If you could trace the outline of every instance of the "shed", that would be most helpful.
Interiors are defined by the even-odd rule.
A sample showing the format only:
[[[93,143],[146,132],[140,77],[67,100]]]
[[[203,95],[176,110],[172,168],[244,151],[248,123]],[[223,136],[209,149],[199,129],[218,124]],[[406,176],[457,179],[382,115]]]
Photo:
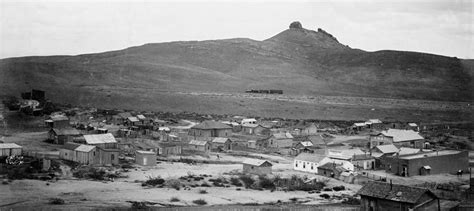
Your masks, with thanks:
[[[22,153],[22,146],[18,145],[14,143],[0,143],[0,156],[8,156],[21,155]]]
[[[272,174],[272,167],[273,165],[268,161],[264,160],[252,159],[250,158],[243,161],[243,173],[246,174],[254,174],[261,175]]]
[[[145,151],[137,150],[135,154],[136,155],[135,159],[137,164],[144,166],[155,166],[156,164],[156,153],[151,151]]]
[[[79,163],[86,164],[95,164],[96,162],[96,146],[86,145],[83,144],[78,146],[74,149],[74,161]]]
[[[216,149],[221,151],[228,150],[232,150],[232,143],[233,143],[231,139],[230,138],[218,137],[217,137],[212,140],[212,149]]]
[[[188,144],[188,149],[198,151],[207,152],[205,153],[210,152],[211,148],[211,144],[207,141],[195,140],[191,140]]]

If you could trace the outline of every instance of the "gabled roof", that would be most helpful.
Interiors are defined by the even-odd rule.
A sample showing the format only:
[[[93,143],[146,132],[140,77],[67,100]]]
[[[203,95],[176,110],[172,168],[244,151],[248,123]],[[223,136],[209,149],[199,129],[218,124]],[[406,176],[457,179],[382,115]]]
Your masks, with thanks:
[[[8,149],[17,148],[21,148],[23,147],[14,143],[0,143],[0,149]]]
[[[256,166],[261,166],[263,165],[268,166],[272,166],[272,165],[269,161],[263,160],[261,160],[249,158],[245,160],[244,159],[243,164],[246,164]]]
[[[294,138],[290,133],[286,132],[287,133],[275,133],[271,135],[277,139],[290,139]]]
[[[360,154],[358,155],[354,155],[353,158],[354,161],[359,160],[367,160],[374,159],[374,157],[369,154]]]
[[[132,122],[137,122],[140,120],[136,117],[130,116],[132,117],[127,117],[128,120]]]
[[[94,148],[95,150],[95,146],[90,145],[86,145],[82,144],[80,145],[76,148],[73,150],[83,152],[89,152],[93,150]]]
[[[305,161],[309,162],[318,163],[326,157],[326,156],[322,154],[310,153],[300,153],[299,155],[294,158],[294,160]]]
[[[72,128],[65,128],[63,129],[53,128],[50,130],[55,131],[53,132],[57,134],[55,135],[81,135],[80,131],[76,130],[78,129]]]
[[[65,149],[70,150],[74,150],[81,145],[81,144],[70,142],[67,143],[66,142],[62,148]]]
[[[129,112],[123,112],[116,115],[118,115],[118,116],[124,119],[125,119],[132,116]]]
[[[140,114],[136,116],[138,119],[143,120],[147,118],[143,115]]]
[[[353,149],[332,150],[328,150],[328,157],[336,159],[341,159],[346,160],[353,159],[351,158],[355,155],[358,155],[365,154],[361,149],[357,148],[353,148]]]
[[[244,123],[241,124],[242,127],[255,128],[259,126],[259,124]]]
[[[193,126],[192,129],[231,129],[233,128],[229,126],[220,122],[213,121],[207,120],[209,121],[205,121],[200,124]]]
[[[83,135],[87,144],[96,144],[113,143],[117,143],[116,139],[114,137],[111,133],[108,133],[104,134],[95,134]]]
[[[399,150],[396,146],[392,144],[387,144],[389,145],[379,145],[375,147],[377,150],[383,154],[386,154],[399,152]]]
[[[221,143],[223,144],[227,142],[228,141],[232,141],[228,138],[222,137],[217,137],[213,139],[212,142],[213,143]]]
[[[388,129],[390,130],[380,132],[385,136],[392,137],[394,142],[399,142],[416,140],[420,140],[424,139],[419,133],[412,130],[408,130],[392,129]]]
[[[313,146],[313,143],[310,141],[305,141],[298,143],[305,147],[309,147]]]
[[[69,118],[67,116],[63,115],[53,115],[49,117],[51,118],[50,119],[53,121],[58,121],[69,120]]]
[[[382,199],[393,201],[408,203],[414,204],[426,193],[430,195],[434,198],[438,198],[431,191],[425,188],[421,188],[417,187],[401,185],[397,184],[392,184],[381,182],[369,182],[360,189],[357,194],[363,196],[367,196]]]
[[[208,143],[207,141],[195,140],[191,140],[189,143],[189,145],[196,145],[203,146],[207,144]]]
[[[136,153],[140,154],[144,154],[155,155],[156,153],[152,151],[146,151],[140,150],[136,150]]]
[[[399,155],[403,155],[414,154],[418,153],[422,150],[415,148],[401,147],[398,153]]]
[[[409,123],[407,124],[411,127],[416,127],[419,126],[415,123]]]
[[[378,119],[370,119],[364,123],[369,124],[373,124],[382,123],[382,121]]]

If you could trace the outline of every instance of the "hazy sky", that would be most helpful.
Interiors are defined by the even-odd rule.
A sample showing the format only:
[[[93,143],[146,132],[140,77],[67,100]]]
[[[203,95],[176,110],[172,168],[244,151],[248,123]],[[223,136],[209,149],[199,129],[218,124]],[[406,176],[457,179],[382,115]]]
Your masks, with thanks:
[[[473,5],[472,0],[399,0],[383,1],[379,0],[299,1],[266,1],[262,0],[252,1],[200,1],[196,0],[164,1],[52,1],[28,1],[0,0],[0,58],[35,55],[72,55],[121,49],[141,44],[183,40],[200,40],[244,37],[259,40],[264,40],[288,28],[291,22],[297,20],[301,22],[304,28],[315,30],[320,27],[332,34],[342,43],[351,47],[371,51],[388,49],[424,52],[464,58],[474,58],[474,46]]]

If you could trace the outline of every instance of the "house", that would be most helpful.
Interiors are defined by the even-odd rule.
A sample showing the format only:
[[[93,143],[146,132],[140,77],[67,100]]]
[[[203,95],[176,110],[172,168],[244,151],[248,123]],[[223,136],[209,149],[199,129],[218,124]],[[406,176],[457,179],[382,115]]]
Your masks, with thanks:
[[[445,150],[441,151],[436,151],[426,152],[414,154],[400,155],[388,156],[384,158],[385,168],[387,172],[402,176],[409,176],[422,175],[437,174],[448,173],[455,174],[460,170],[467,171],[469,167],[469,160],[467,151]]]
[[[109,148],[105,148],[97,147],[98,157],[98,158],[96,161],[97,164],[104,165],[116,165],[118,164],[119,150],[120,149]]]
[[[353,124],[352,127],[354,130],[359,131],[360,131],[366,128],[366,126],[367,126],[365,122],[357,122]]]
[[[123,124],[127,121],[128,117],[132,117],[131,113],[127,112],[120,112],[122,113],[118,113],[118,114],[113,116],[112,119],[113,123],[117,125]]]
[[[343,167],[348,170],[353,171],[355,170],[355,167],[352,161],[354,155],[361,155],[365,154],[363,151],[358,148],[354,148],[352,149],[332,150],[328,150],[327,156],[330,158],[332,163],[339,164]]]
[[[158,155],[163,156],[173,155],[177,155],[182,154],[182,146],[177,144],[167,143],[159,143],[158,151]]]
[[[135,154],[135,160],[138,165],[145,166],[155,166],[156,164],[156,153],[152,151],[145,151],[137,150]]]
[[[365,169],[363,170],[375,169],[375,158],[369,154],[360,154],[358,155],[353,155],[353,157],[351,161],[355,168],[358,169]]]
[[[251,159],[250,158],[243,161],[243,173],[246,174],[252,174],[263,175],[272,174],[272,164],[268,161],[265,160]]]
[[[383,158],[388,156],[392,156],[399,152],[399,150],[396,146],[392,144],[387,144],[389,145],[378,145],[375,147],[371,149],[371,154],[374,158],[375,160],[375,164],[374,168],[377,169],[384,169],[385,167],[384,159]]]
[[[252,149],[256,149],[257,147],[256,143],[258,142],[254,140],[249,140],[247,143],[247,147]]]
[[[307,172],[312,173],[318,173],[318,166],[327,163],[325,162],[330,162],[330,159],[325,156],[324,154],[312,153],[300,153],[299,155],[295,157],[293,165],[293,169],[299,171]]]
[[[212,149],[216,149],[220,151],[223,151],[232,150],[232,143],[233,143],[231,139],[222,137],[217,137],[213,139],[211,143],[212,143]]]
[[[279,148],[288,148],[292,147],[293,143],[293,138],[294,138],[290,133],[286,132],[287,133],[275,133],[273,134],[268,138],[270,147]]]
[[[225,124],[232,127],[232,131],[235,132],[240,132],[242,129],[241,125],[239,123],[230,121],[222,121],[221,123]]]
[[[259,124],[256,124],[246,123],[241,125],[242,131],[243,133],[251,135],[261,135],[268,134],[270,133],[270,129],[263,126]]]
[[[141,121],[136,117],[132,116],[129,117],[127,117],[126,122],[126,124],[130,126],[134,126]]]
[[[71,128],[60,128],[62,129],[56,128],[51,128],[49,132],[48,131],[49,140],[51,140],[56,144],[60,144],[62,145],[68,142],[72,142],[74,138],[80,137],[82,135],[77,129]]]
[[[148,119],[144,116],[145,115],[139,114],[136,116],[142,124],[145,124],[147,120]]]
[[[83,135],[84,139],[84,141],[80,141],[88,145],[92,145],[97,147],[97,158],[96,162],[97,164],[106,165],[113,165],[118,164],[118,159],[119,153],[118,144],[114,136],[110,133],[106,133],[108,134],[95,134]]]
[[[298,142],[291,150],[291,155],[297,155],[303,152],[308,153],[314,153],[313,146],[312,142],[308,141],[301,141],[303,142]]]
[[[301,135],[314,135],[318,134],[318,127],[313,123],[312,123],[307,127],[302,129],[301,131]]]
[[[344,168],[342,164],[332,163],[333,162],[328,162],[324,164],[317,167],[317,172],[318,174],[323,176],[335,178],[339,178],[342,172],[350,171],[348,169]]]
[[[424,143],[424,139],[419,133],[412,130],[389,129],[376,134],[371,134],[369,138],[370,148],[372,148],[378,145],[394,144],[398,147],[404,146],[408,147],[419,148],[423,148]]]
[[[207,141],[195,140],[191,140],[188,144],[188,149],[196,151],[200,151],[205,152],[207,153],[211,151],[211,144]]]
[[[385,126],[381,120],[377,119],[369,119],[369,120],[365,122],[367,128],[372,129],[377,129],[379,130],[384,129]]]
[[[59,149],[60,153],[59,154],[59,158],[62,159],[71,161],[75,161],[76,159],[74,150],[82,144],[74,143],[68,142],[70,143],[66,143],[62,146],[63,147]]]
[[[361,211],[411,211],[440,210],[438,197],[432,192],[429,189],[417,187],[381,182],[369,182],[360,189],[357,194],[361,196]]]
[[[14,143],[0,143],[0,157],[3,156],[10,156],[21,155],[22,153],[22,146],[18,145]]]
[[[190,128],[189,134],[190,136],[199,137],[227,137],[232,135],[232,127],[222,123],[214,121],[205,121],[200,124],[194,126]]]
[[[70,126],[70,122],[68,117],[64,115],[52,115],[47,119],[45,121],[46,126],[47,126],[51,128],[69,128]]]
[[[241,120],[241,125],[248,124],[257,124],[257,120],[254,118],[245,118]]]
[[[259,149],[266,149],[271,145],[269,144],[270,142],[268,138],[263,138],[265,139],[260,139],[256,140],[256,148]]]
[[[77,146],[74,150],[74,156],[73,161],[83,164],[89,165],[87,164],[93,164],[97,163],[97,157],[96,148],[95,146],[87,145],[82,144],[82,145]]]

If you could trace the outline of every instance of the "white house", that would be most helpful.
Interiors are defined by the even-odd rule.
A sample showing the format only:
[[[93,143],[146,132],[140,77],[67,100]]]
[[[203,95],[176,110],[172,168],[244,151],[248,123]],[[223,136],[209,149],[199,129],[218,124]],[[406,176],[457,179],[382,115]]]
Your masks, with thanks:
[[[331,162],[331,159],[327,157],[323,154],[307,153],[300,153],[299,155],[295,157],[293,165],[294,170],[312,173],[318,173],[318,171],[317,167],[326,163]]]

